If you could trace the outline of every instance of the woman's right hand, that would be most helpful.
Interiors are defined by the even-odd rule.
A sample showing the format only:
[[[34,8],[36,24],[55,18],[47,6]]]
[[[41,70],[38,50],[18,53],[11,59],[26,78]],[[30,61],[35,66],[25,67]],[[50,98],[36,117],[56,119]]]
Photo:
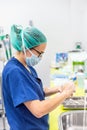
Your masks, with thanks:
[[[75,87],[76,89],[74,82],[73,81],[69,81],[63,85],[62,88],[62,93],[66,93],[66,98],[68,98],[72,96],[73,96],[74,91],[75,93]]]

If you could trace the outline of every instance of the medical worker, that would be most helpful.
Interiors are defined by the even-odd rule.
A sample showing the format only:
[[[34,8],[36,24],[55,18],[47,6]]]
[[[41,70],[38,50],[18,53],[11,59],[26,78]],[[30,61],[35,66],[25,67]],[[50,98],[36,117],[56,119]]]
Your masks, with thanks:
[[[61,87],[52,87],[54,88],[47,87],[43,87],[43,85],[41,79],[39,78],[37,73],[34,67],[36,65],[41,61],[45,52],[45,49],[47,44],[47,40],[45,36],[41,31],[34,27],[28,27],[24,29],[20,26],[14,24],[11,28],[11,32],[10,36],[11,42],[16,51],[15,55],[11,58],[5,66],[3,70],[2,77],[2,86],[3,96],[6,114],[7,118],[10,128],[10,130],[49,130],[49,123],[48,114],[64,101],[66,99],[72,96],[75,89],[74,83],[70,82],[69,82],[65,84]],[[49,96],[53,94],[57,94],[52,98],[46,98],[45,100],[45,96]]]

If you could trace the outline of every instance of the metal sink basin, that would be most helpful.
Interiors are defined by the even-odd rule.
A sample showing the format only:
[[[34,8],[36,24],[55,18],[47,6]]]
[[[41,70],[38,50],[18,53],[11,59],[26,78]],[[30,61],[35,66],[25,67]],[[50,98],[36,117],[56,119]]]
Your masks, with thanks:
[[[72,110],[77,109],[84,109],[84,103],[86,108],[87,108],[87,97],[81,96],[79,97],[74,97],[67,99],[63,102],[64,109],[74,109]]]
[[[73,110],[75,111],[70,111],[62,113],[59,117],[59,122],[58,120],[59,125],[58,123],[59,129],[60,130],[87,130],[87,110]]]

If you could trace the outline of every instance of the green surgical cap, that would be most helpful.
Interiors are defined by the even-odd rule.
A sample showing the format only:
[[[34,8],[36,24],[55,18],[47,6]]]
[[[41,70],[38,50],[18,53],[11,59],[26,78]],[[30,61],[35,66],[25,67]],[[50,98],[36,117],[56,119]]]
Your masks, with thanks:
[[[11,31],[10,36],[11,42],[13,46],[16,50],[21,51],[23,50],[23,47],[28,48],[32,48],[39,45],[47,42],[47,40],[45,36],[41,31],[34,27],[28,27],[23,30],[22,26],[14,25],[11,27]]]

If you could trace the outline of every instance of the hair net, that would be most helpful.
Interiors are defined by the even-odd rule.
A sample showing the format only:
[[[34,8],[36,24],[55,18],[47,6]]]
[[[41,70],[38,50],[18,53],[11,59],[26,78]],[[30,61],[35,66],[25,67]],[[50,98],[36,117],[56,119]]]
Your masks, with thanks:
[[[13,46],[16,50],[21,51],[23,50],[23,47],[28,48],[32,48],[39,45],[43,43],[46,43],[47,41],[45,36],[41,31],[34,27],[28,27],[23,30],[22,26],[14,25],[11,27],[11,32],[10,36],[11,42]]]

